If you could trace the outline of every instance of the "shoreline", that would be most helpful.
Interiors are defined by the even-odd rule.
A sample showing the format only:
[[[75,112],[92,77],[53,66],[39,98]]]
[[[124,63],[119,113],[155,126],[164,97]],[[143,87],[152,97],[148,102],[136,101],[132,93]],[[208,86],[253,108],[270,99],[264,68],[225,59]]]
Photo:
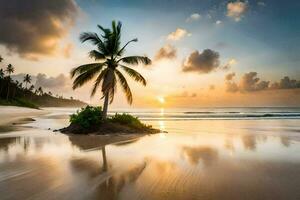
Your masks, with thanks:
[[[45,114],[49,113],[50,112],[41,109],[37,110],[39,109],[28,108],[15,106],[0,106],[0,125],[8,125],[17,121],[19,121],[23,119],[35,117]]]

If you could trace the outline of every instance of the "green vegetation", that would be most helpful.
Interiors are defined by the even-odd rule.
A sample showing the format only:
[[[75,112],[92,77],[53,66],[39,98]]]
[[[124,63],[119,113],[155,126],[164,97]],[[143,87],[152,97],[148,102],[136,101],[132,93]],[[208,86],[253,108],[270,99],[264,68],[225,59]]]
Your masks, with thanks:
[[[5,69],[0,69],[0,105],[20,106],[25,107],[33,108],[37,108],[40,106],[61,106],[65,107],[70,106],[83,106],[87,104],[78,100],[74,100],[72,97],[69,99],[64,98],[61,96],[54,97],[50,91],[48,93],[44,93],[42,87],[35,89],[34,85],[29,86],[28,84],[31,84],[31,76],[28,74],[25,75],[22,82],[14,81],[10,76],[15,72],[15,68],[9,63]],[[0,63],[4,60],[0,55]],[[23,83],[26,85],[23,88]]]
[[[102,109],[101,107],[97,107],[87,106],[84,108],[82,108],[75,113],[70,116],[70,122],[74,124],[77,124],[85,128],[89,128],[96,125],[100,124],[103,122],[102,115]]]
[[[7,100],[0,99],[0,105],[15,106],[25,107],[38,109],[39,107],[37,105],[32,103],[32,102],[25,99],[19,98],[14,98],[16,99],[12,99],[9,101],[5,101]]]
[[[104,28],[98,24],[101,33],[99,36],[97,33],[85,32],[80,35],[81,42],[89,41],[98,48],[89,52],[89,56],[96,61],[96,62],[79,66],[71,71],[71,77],[75,78],[73,84],[73,89],[78,88],[94,78],[96,79],[91,94],[92,97],[95,93],[100,85],[102,94],[102,98],[104,98],[103,109],[103,118],[105,119],[107,115],[108,104],[113,102],[115,92],[117,87],[118,82],[125,93],[127,100],[131,105],[132,101],[132,94],[126,79],[120,70],[122,70],[135,81],[141,83],[145,86],[146,82],[145,78],[139,73],[126,65],[151,64],[151,60],[145,56],[130,56],[122,57],[128,44],[133,42],[137,42],[137,39],[133,39],[129,41],[121,48],[121,29],[122,25],[121,22],[116,23],[114,20],[111,28]]]
[[[160,131],[144,124],[136,117],[125,113],[121,114],[116,113],[116,114],[112,116],[105,119],[103,117],[103,112],[101,107],[86,106],[86,107],[79,110],[74,114],[70,116],[70,120],[71,124],[67,127],[59,130],[64,133],[84,134],[93,133],[100,134],[123,133],[156,133]]]
[[[108,119],[109,121],[114,123],[118,123],[122,125],[126,125],[132,128],[142,129],[143,128],[147,128],[147,127],[151,128],[151,126],[148,126],[142,123],[138,118],[126,113],[120,114],[116,113],[115,115]]]

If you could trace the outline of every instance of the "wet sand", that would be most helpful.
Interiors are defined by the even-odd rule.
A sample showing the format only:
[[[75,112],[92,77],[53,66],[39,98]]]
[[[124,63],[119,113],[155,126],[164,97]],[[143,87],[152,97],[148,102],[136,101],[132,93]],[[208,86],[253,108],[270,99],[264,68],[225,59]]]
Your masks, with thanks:
[[[238,200],[243,199],[249,200],[272,199],[292,200],[300,199],[300,159],[299,120],[210,120],[177,122],[179,121],[152,122],[154,127],[163,128],[170,133],[164,133],[139,137],[119,135],[114,137],[106,136],[79,136],[65,135],[47,130],[50,125],[54,127],[64,126],[67,120],[58,116],[64,113],[56,114],[51,113],[34,117],[35,121],[19,125],[24,129],[15,130],[0,134],[0,199],[103,199],[107,200],[124,199],[132,200],[139,199],[153,200],[212,199]]]
[[[0,125],[4,125],[21,120],[28,118],[30,118],[45,114],[47,111],[35,109],[26,108],[22,107],[8,106],[0,106]]]

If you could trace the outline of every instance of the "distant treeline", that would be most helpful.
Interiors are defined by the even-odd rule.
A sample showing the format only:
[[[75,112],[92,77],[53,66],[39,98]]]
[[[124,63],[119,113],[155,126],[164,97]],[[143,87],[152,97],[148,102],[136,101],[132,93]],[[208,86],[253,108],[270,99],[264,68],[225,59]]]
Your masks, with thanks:
[[[42,87],[37,88],[33,85],[31,85],[31,77],[28,73],[24,77],[23,82],[16,81],[12,80],[11,75],[14,71],[14,67],[10,64],[4,69],[0,69],[0,105],[12,105],[30,107],[36,108],[40,106],[45,107],[81,107],[87,104],[86,103],[72,98],[68,99],[58,95],[53,95],[51,91],[44,92]],[[0,55],[0,63],[3,59]]]

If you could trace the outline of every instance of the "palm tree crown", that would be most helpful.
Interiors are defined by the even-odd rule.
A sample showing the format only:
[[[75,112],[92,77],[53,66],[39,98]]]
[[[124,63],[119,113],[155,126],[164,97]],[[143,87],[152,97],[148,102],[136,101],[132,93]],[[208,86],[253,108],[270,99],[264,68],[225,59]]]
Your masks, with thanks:
[[[23,82],[25,82],[26,86],[27,89],[27,84],[29,83],[30,85],[31,81],[31,76],[28,74],[27,73],[24,77]]]
[[[96,46],[96,49],[89,52],[89,56],[96,61],[96,62],[79,66],[71,70],[71,77],[75,78],[73,84],[73,89],[80,87],[95,77],[95,82],[91,92],[91,96],[94,96],[99,86],[101,87],[102,97],[104,100],[104,117],[106,117],[108,99],[111,104],[113,101],[117,86],[117,82],[119,82],[121,87],[125,93],[127,100],[131,105],[132,101],[132,93],[125,77],[119,69],[121,69],[128,75],[136,81],[143,84],[145,87],[146,83],[145,78],[140,73],[125,65],[151,64],[151,60],[145,56],[130,56],[122,57],[127,46],[129,44],[133,42],[137,42],[137,39],[133,39],[129,41],[123,46],[121,46],[121,29],[122,25],[120,21],[117,23],[113,20],[111,29],[102,27],[101,25],[97,25],[101,32],[100,37],[97,33],[85,32],[80,35],[81,42],[89,41]]]
[[[39,87],[38,89],[38,93],[41,95],[43,95],[43,91],[42,87]]]
[[[31,91],[35,90],[34,89],[34,85],[31,85],[28,90]]]
[[[7,66],[6,71],[10,77],[10,74],[14,72],[14,68],[11,64],[7,64],[9,65]]]
[[[1,79],[4,78],[4,70],[2,69],[0,69],[0,77]]]

